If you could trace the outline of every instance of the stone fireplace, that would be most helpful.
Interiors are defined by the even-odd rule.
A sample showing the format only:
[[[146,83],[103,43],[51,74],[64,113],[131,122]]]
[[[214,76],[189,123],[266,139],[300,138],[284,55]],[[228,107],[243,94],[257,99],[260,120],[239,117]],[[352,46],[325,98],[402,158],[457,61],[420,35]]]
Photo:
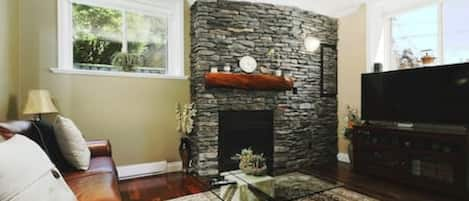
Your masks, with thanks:
[[[321,97],[320,88],[320,50],[310,54],[304,50],[303,42],[306,35],[311,35],[320,39],[323,44],[337,45],[337,20],[296,8],[255,3],[223,1],[218,2],[198,1],[191,7],[191,39],[192,43],[191,54],[191,99],[198,111],[194,120],[194,131],[191,137],[193,144],[193,170],[200,175],[215,175],[226,166],[221,160],[234,151],[223,152],[232,147],[220,147],[225,136],[220,136],[224,128],[227,111],[244,112],[269,111],[272,117],[272,159],[270,167],[274,174],[278,174],[317,164],[327,163],[336,160],[337,148],[337,97]],[[204,76],[212,66],[221,69],[226,64],[231,65],[233,73],[240,73],[238,62],[241,57],[247,55],[253,56],[259,65],[263,65],[272,70],[278,68],[290,72],[295,80],[294,90],[284,91],[261,91],[234,89],[206,88]],[[279,61],[267,56],[267,52],[272,48],[281,55]],[[242,126],[248,125],[240,118],[239,129],[256,129]],[[234,144],[233,147],[240,147],[246,144]],[[332,85],[337,83],[326,83]],[[258,69],[255,73],[260,73]]]

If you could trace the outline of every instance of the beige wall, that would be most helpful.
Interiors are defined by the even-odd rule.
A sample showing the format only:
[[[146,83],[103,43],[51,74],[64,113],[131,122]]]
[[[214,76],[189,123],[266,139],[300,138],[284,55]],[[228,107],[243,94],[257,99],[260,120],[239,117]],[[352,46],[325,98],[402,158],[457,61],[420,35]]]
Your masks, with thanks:
[[[338,127],[339,139],[338,145],[339,147],[339,152],[346,153],[347,151],[348,140],[343,138],[343,129],[346,125],[345,118],[347,105],[360,109],[361,103],[361,73],[366,72],[366,6],[362,6],[358,11],[350,15],[339,18],[339,26],[338,33],[339,37],[338,52],[338,107],[339,129]]]
[[[0,0],[0,122],[9,119],[16,118],[16,107],[15,100],[17,85],[18,55],[18,0]]]
[[[113,148],[113,152],[116,162],[120,165],[166,160],[171,161],[179,160],[178,151],[179,135],[176,130],[175,109],[176,102],[189,103],[189,80],[181,80],[113,77],[54,74],[48,70],[52,67],[57,67],[57,45],[57,29],[56,0],[21,0],[20,7],[20,64],[19,79],[20,105],[24,104],[24,99],[29,89],[38,88],[49,89],[61,113],[75,121],[87,139],[110,138]],[[186,30],[186,45],[190,45],[188,31]],[[186,4],[186,13],[189,8]],[[188,66],[186,61],[186,72]]]
[[[176,102],[189,102],[189,82],[185,80],[174,80],[65,75],[51,74],[48,69],[57,65],[57,55],[56,20],[56,0],[0,0],[0,120],[7,118],[9,113],[9,120],[15,117],[15,107],[10,100],[18,90],[20,106],[24,103],[24,98],[28,90],[34,88],[42,88],[49,89],[53,95],[62,114],[71,117],[81,129],[87,139],[106,138],[112,141],[116,161],[120,165],[165,160],[172,161],[179,160],[177,149],[179,134],[175,131],[174,106]],[[338,96],[339,130],[339,152],[346,152],[347,141],[343,140],[341,135],[344,124],[345,105],[360,106],[360,73],[364,72],[366,67],[366,9],[364,5],[359,11],[339,19],[339,46]],[[189,5],[185,4],[185,58],[186,73],[189,65],[190,39],[189,33],[190,23]],[[17,44],[19,44],[19,66],[17,61]],[[15,12],[18,8],[19,1],[19,14]],[[19,80],[14,79],[19,75]]]

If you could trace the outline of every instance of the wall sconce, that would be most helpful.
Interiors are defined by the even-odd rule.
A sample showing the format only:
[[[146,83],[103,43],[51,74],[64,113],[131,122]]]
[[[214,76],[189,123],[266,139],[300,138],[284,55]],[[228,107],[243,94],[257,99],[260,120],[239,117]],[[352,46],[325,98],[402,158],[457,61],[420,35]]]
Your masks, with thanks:
[[[315,51],[319,48],[320,44],[320,40],[315,37],[309,36],[307,36],[304,40],[304,44],[306,51],[310,52],[314,52]]]

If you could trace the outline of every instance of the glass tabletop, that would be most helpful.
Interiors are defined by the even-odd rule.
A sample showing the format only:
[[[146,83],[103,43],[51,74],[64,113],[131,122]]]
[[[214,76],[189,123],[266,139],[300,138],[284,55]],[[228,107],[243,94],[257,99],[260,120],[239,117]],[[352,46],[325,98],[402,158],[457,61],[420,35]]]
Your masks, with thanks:
[[[285,201],[294,200],[343,186],[342,184],[337,182],[321,179],[319,177],[300,172],[294,172],[276,176],[257,176],[247,175],[238,170],[236,171],[225,172],[220,175],[230,181],[234,181],[237,183],[213,188],[210,190],[223,201]]]

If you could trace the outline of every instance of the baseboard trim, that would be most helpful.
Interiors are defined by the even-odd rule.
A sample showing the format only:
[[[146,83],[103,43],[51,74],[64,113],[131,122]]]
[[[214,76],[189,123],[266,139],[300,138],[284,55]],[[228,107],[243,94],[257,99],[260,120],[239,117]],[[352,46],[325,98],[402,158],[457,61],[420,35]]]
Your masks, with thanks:
[[[167,163],[167,166],[166,173],[179,172],[181,172],[183,168],[182,167],[182,162],[180,161],[174,161],[176,162],[171,162]]]
[[[337,156],[337,160],[341,162],[348,163],[350,163],[350,159],[348,154],[346,153],[338,153]]]
[[[162,174],[172,172],[177,172],[182,171],[182,163],[179,161],[173,162],[161,161],[157,161],[159,162],[155,162],[136,164],[126,165],[122,166],[118,166],[117,169],[119,177],[119,180],[126,180],[144,177]]]

